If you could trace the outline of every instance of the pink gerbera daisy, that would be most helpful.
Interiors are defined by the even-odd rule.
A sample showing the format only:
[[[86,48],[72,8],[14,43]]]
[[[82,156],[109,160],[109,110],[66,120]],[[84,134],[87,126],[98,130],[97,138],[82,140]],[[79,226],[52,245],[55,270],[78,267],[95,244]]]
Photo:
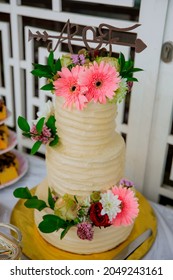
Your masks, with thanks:
[[[116,70],[115,67],[111,66],[110,64],[103,61],[99,64],[98,63],[94,61],[94,63],[88,68],[86,68],[85,72],[80,74],[79,81],[80,85],[81,85],[88,88],[88,90],[86,94],[88,101],[92,100],[92,98],[95,102],[99,102],[105,104],[106,102],[106,97],[110,99],[112,99],[114,95],[116,90],[118,89],[120,80],[119,74]]]
[[[113,194],[118,196],[118,199],[121,200],[121,212],[117,214],[115,218],[111,221],[114,226],[118,226],[122,225],[126,226],[132,224],[134,220],[137,216],[139,212],[137,198],[136,198],[133,190],[121,186],[119,187],[116,186],[112,188],[112,190]]]
[[[63,70],[58,72],[58,73],[60,77],[55,82],[54,80],[55,94],[58,96],[63,96],[65,99],[64,107],[69,107],[70,109],[74,103],[78,109],[81,110],[85,107],[85,105],[88,101],[85,95],[84,95],[87,90],[86,86],[79,85],[78,81],[78,77],[80,73],[84,71],[84,68],[78,65],[71,69],[71,72],[68,68],[64,67],[61,69]]]

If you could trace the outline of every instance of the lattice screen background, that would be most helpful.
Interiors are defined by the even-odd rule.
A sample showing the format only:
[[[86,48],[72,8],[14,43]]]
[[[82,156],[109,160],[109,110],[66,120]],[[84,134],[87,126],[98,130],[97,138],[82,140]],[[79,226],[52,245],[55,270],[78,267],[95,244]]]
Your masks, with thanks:
[[[96,27],[103,22],[119,27],[128,27],[140,21],[141,3],[146,1],[120,0],[114,0],[101,1],[89,1],[49,0],[33,0],[0,0],[0,93],[5,99],[6,104],[9,110],[12,111],[12,116],[7,123],[12,129],[17,131],[18,139],[18,149],[27,151],[31,148],[32,144],[28,139],[22,138],[21,133],[16,124],[17,117],[21,115],[27,118],[28,122],[32,122],[36,115],[36,112],[41,109],[46,100],[52,99],[51,93],[39,90],[44,81],[35,79],[30,73],[33,62],[45,63],[48,52],[44,43],[35,41],[28,42],[28,31],[30,28],[32,32],[48,30],[49,33],[57,35],[70,17],[70,23],[80,24],[81,26],[90,25]],[[119,112],[117,120],[117,125],[118,129],[125,139],[127,143],[127,151],[134,151],[135,140],[133,141],[138,133],[133,126],[132,121],[129,123],[129,117],[131,113],[131,107],[135,102],[135,93],[132,101],[131,95],[127,95],[126,100],[119,107]],[[164,172],[160,183],[161,185],[166,179],[170,187],[173,185],[173,171],[171,171],[172,161],[172,142],[170,142],[167,157],[162,165]],[[113,46],[113,51],[116,56],[120,51],[124,53],[126,57],[136,58],[133,48],[118,46]],[[143,183],[147,153],[148,148],[147,143],[140,160],[144,162],[141,168],[140,174],[141,180],[136,179],[138,184]],[[57,57],[68,51],[67,44],[63,42],[55,53]],[[137,30],[127,36],[124,33],[118,34],[130,41],[137,37]],[[132,152],[127,152],[127,162],[134,162],[131,156]],[[74,43],[73,47],[77,49],[83,45],[79,43]],[[137,178],[139,177],[136,171],[131,174]],[[44,148],[42,148],[40,154],[44,155]],[[139,88],[135,88],[131,91],[139,90]],[[148,123],[148,132],[150,128],[150,123]],[[128,136],[131,140],[127,142]],[[137,66],[142,68],[142,64]]]

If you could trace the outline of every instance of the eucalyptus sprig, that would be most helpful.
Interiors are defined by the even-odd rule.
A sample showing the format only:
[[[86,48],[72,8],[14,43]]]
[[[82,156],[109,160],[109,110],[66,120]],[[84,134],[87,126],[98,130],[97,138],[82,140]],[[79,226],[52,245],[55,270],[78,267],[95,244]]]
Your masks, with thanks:
[[[50,208],[50,209],[54,210],[55,202],[51,192],[50,188],[48,188],[48,204],[47,206],[46,202],[40,199],[36,196],[32,194],[28,188],[29,187],[21,187],[14,190],[13,194],[16,198],[27,199],[24,203],[25,207],[29,208],[36,209],[39,211],[41,211],[46,208]],[[57,216],[53,214],[47,214],[43,216],[43,219],[38,226],[41,232],[46,233],[51,233],[60,229],[62,229],[62,231],[60,237],[61,239],[65,236],[69,229],[76,224],[78,222],[74,220],[70,221],[66,220],[66,221]]]
[[[40,211],[47,207],[49,207],[46,203],[45,201],[38,199],[38,197],[34,195],[32,195],[29,189],[27,188],[29,187],[21,187],[19,188],[18,188],[14,190],[13,195],[17,198],[26,199],[25,203],[23,204],[28,208],[32,208],[36,209]]]
[[[59,58],[56,62],[54,59],[54,54],[52,50],[48,56],[47,65],[45,65],[33,63],[34,69],[30,72],[35,76],[41,78],[43,77],[48,79],[48,83],[41,87],[42,90],[47,90],[49,91],[54,89],[53,82],[54,81],[58,71],[60,71],[62,66],[61,67],[61,62]]]
[[[59,137],[58,137],[55,124],[56,120],[53,114],[47,119],[49,120],[45,121],[45,117],[40,118],[35,126],[35,131],[37,132],[33,132],[29,124],[25,118],[21,116],[18,117],[18,124],[19,128],[23,131],[22,135],[28,138],[32,138],[34,140],[35,138],[35,142],[31,150],[31,154],[35,154],[39,149],[42,144],[44,143],[46,135],[45,137],[44,132],[45,128],[50,130],[50,137],[47,137],[47,142],[49,142],[49,145],[52,146],[56,145],[58,143],[59,139]]]
[[[131,81],[138,81],[137,78],[133,77],[133,73],[141,71],[143,71],[143,69],[139,68],[134,68],[134,61],[130,60],[126,61],[124,56],[121,52],[120,55],[118,59],[118,62],[120,66],[120,75],[121,77],[126,79],[128,81],[126,82]]]

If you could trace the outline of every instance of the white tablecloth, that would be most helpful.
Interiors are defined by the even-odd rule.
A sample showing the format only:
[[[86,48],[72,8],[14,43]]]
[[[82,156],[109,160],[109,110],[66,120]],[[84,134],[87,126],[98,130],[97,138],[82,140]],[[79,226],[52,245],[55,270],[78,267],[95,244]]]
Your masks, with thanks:
[[[9,222],[10,220],[11,211],[17,202],[17,199],[13,195],[13,191],[18,187],[23,187],[27,186],[31,189],[43,180],[46,176],[46,172],[45,161],[35,156],[30,156],[26,155],[29,163],[29,167],[28,171],[23,178],[14,184],[3,189],[0,189],[0,222]],[[158,221],[158,231],[156,239],[152,247],[149,252],[145,255],[144,259],[147,260],[173,260],[173,209],[165,207],[156,203],[150,202],[152,206],[155,211]]]

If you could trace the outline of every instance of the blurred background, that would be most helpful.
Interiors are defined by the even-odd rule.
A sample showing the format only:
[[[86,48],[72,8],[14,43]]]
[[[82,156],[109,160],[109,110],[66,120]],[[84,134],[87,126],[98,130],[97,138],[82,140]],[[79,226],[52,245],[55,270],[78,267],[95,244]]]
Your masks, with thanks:
[[[40,110],[46,101],[53,98],[52,94],[39,89],[46,81],[38,80],[31,75],[32,63],[46,63],[48,53],[45,42],[33,40],[28,42],[28,32],[29,28],[34,34],[38,29],[42,33],[45,29],[49,34],[58,35],[69,18],[71,23],[81,25],[78,36],[81,36],[82,27],[87,25],[95,27],[97,32],[100,23],[106,23],[121,28],[129,27],[137,23],[142,25],[131,32],[117,32],[113,35],[120,37],[125,42],[134,42],[136,38],[142,39],[148,47],[142,53],[136,54],[133,47],[116,45],[112,46],[115,58],[122,52],[128,60],[129,56],[134,59],[136,67],[143,68],[143,72],[136,73],[139,83],[134,83],[131,93],[127,95],[125,100],[118,106],[117,129],[122,135],[126,142],[126,168],[125,173],[126,177],[133,179],[138,189],[149,199],[159,203],[173,207],[173,124],[172,117],[173,83],[173,31],[172,27],[173,11],[173,0],[140,0],[142,1],[124,0],[91,1],[45,0],[0,0],[0,95],[4,98],[6,106],[13,113],[6,123],[10,129],[16,132],[17,138],[17,150],[29,153],[33,143],[28,138],[23,138],[16,124],[19,115],[24,116],[30,124],[36,117],[36,112]],[[54,54],[57,58],[68,51],[67,42],[62,42]],[[76,51],[83,46],[81,42],[74,42],[73,47]],[[44,158],[45,151],[43,147],[37,155]]]

